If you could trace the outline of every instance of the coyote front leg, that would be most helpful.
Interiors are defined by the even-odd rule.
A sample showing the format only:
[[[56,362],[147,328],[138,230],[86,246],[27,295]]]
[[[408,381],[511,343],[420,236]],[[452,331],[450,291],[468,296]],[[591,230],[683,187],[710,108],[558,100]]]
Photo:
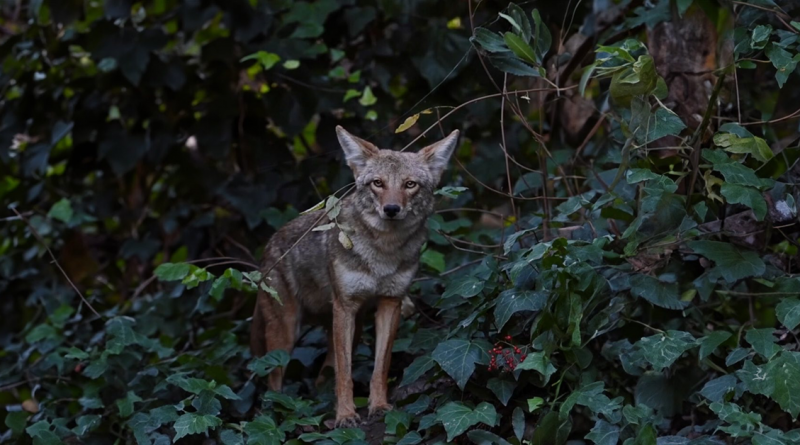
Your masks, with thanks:
[[[376,336],[374,369],[370,385],[369,408],[370,416],[391,410],[392,406],[388,402],[388,376],[391,359],[391,352],[398,327],[400,318],[402,298],[384,297],[379,300],[375,317]]]
[[[353,397],[353,384],[351,375],[353,340],[355,332],[355,321],[358,309],[346,301],[344,303],[338,295],[333,297],[333,346],[335,358],[335,389],[337,401],[335,425],[339,427],[356,427],[360,420],[355,408]]]

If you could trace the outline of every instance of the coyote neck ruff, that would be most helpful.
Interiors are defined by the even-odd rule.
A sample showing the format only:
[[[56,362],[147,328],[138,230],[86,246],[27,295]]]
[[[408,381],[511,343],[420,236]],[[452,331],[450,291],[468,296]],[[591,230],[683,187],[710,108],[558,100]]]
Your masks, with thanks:
[[[337,136],[356,181],[355,192],[341,200],[341,209],[337,221],[353,244],[348,250],[339,240],[339,227],[324,231],[311,231],[314,227],[328,223],[324,209],[302,215],[281,228],[266,245],[264,264],[268,282],[277,292],[282,304],[265,292],[259,292],[251,333],[251,348],[257,356],[279,348],[291,352],[303,321],[325,325],[329,332],[329,353],[323,366],[335,366],[337,403],[336,425],[354,426],[359,422],[353,402],[351,371],[352,349],[358,326],[356,316],[366,308],[376,307],[375,368],[370,386],[370,414],[376,414],[391,408],[387,400],[387,383],[391,348],[400,318],[400,305],[418,269],[420,250],[427,237],[426,221],[434,210],[434,191],[456,145],[458,134],[456,130],[446,138],[415,153],[381,150],[337,126]],[[269,376],[269,389],[281,390],[283,370],[278,369]]]

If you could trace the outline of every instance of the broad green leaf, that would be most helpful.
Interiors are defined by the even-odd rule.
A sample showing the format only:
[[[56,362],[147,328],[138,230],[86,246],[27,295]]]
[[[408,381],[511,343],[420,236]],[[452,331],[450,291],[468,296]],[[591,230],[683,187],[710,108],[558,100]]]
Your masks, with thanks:
[[[246,424],[243,431],[248,435],[247,444],[266,445],[279,445],[284,443],[285,436],[284,432],[279,429],[273,419],[262,414]]]
[[[290,360],[289,354],[283,350],[273,350],[264,355],[253,360],[248,364],[247,369],[253,372],[260,377],[264,377],[273,370],[280,367],[285,368],[288,364]]]
[[[363,94],[357,90],[353,89],[348,89],[345,94],[344,99],[343,97],[343,102],[347,102],[349,100],[354,98],[359,97]],[[315,210],[317,209],[315,208],[311,208]]]
[[[756,26],[752,32],[750,42],[751,47],[756,50],[764,49],[766,45],[769,41],[770,36],[772,33],[772,26],[768,25],[760,25]]]
[[[512,17],[514,22],[518,24],[520,36],[525,42],[530,42],[532,35],[532,30],[530,22],[522,8],[514,3],[509,3],[507,10],[508,14]]]
[[[620,430],[618,426],[610,424],[604,420],[600,419],[595,424],[590,433],[585,436],[586,439],[591,441],[597,445],[614,445],[618,444],[620,432]]]
[[[506,32],[504,35],[504,40],[506,44],[516,56],[532,64],[536,64],[537,62],[535,53],[528,43],[514,33]]]
[[[749,349],[741,348],[736,348],[730,352],[726,358],[725,362],[726,366],[731,366],[746,358],[750,353]]]
[[[776,314],[779,320],[787,329],[792,330],[800,324],[800,301],[796,298],[784,298],[778,304],[776,308]]]
[[[727,183],[723,183],[720,190],[721,194],[729,204],[741,204],[751,208],[758,221],[763,221],[767,213],[767,203],[759,190],[750,187]]]
[[[489,56],[489,60],[491,64],[501,71],[518,76],[541,77],[540,71],[523,62],[510,53],[497,53]]]
[[[129,417],[133,413],[134,407],[134,402],[140,402],[143,400],[132,391],[128,391],[126,397],[118,399],[116,403],[119,411],[120,417],[125,418]]]
[[[404,427],[403,431],[406,431],[410,427],[413,417],[408,412],[393,410],[386,413],[384,419],[386,425],[385,434],[397,435],[398,426],[402,425]]]
[[[412,432],[407,433],[404,437],[397,442],[397,445],[416,445],[422,442],[422,438],[419,433],[415,431],[410,431]]]
[[[791,414],[793,419],[797,419],[800,414],[800,363],[797,358],[793,356],[799,354],[796,352],[791,353],[787,351],[782,353],[777,359],[770,363],[774,368],[774,373],[775,389],[772,395],[773,399],[778,402],[783,410]]]
[[[534,38],[537,58],[537,62],[541,63],[550,48],[552,44],[552,37],[548,28],[541,18],[539,11],[537,9],[533,9],[531,13],[534,23],[534,29],[535,27],[533,38]]]
[[[436,362],[434,360],[428,353],[427,355],[418,356],[409,366],[404,369],[403,377],[400,386],[406,386],[416,381],[432,368],[433,368]]]
[[[781,351],[781,347],[776,344],[777,339],[774,336],[775,330],[772,328],[765,328],[761,329],[751,329],[746,332],[745,337],[746,341],[751,344],[754,350],[763,356],[768,360],[775,356],[779,352]]]
[[[686,332],[671,330],[664,333],[660,333],[649,337],[642,338],[636,344],[643,352],[645,360],[651,364],[657,372],[671,365],[686,351],[696,346],[698,344],[692,335]]]
[[[467,435],[471,442],[477,445],[511,445],[510,443],[499,436],[495,434],[488,431],[477,429],[468,432]]]
[[[762,276],[766,269],[766,266],[762,259],[754,252],[741,250],[728,243],[705,240],[688,242],[687,245],[697,253],[707,258],[715,263],[715,268],[710,272],[723,277],[727,282],[732,283],[739,280],[753,276]]]
[[[516,439],[521,442],[525,429],[525,415],[523,411],[520,407],[516,407],[512,414],[512,425],[514,432]]]
[[[479,45],[485,50],[492,53],[499,52],[506,52],[510,49],[506,47],[504,39],[500,35],[485,28],[479,27],[474,28],[474,35],[471,39],[478,42]]]
[[[358,102],[363,106],[369,106],[373,105],[377,102],[377,98],[374,95],[370,87],[366,86]]]
[[[185,413],[178,418],[173,426],[176,432],[174,439],[176,441],[179,439],[188,435],[197,434],[204,434],[208,432],[209,428],[214,429],[222,424],[222,420],[216,416],[206,415],[199,415],[191,413]]]
[[[4,423],[12,432],[13,436],[17,436],[21,434],[25,429],[25,425],[27,424],[27,419],[32,415],[25,411],[8,411],[6,415]]]
[[[443,299],[458,295],[464,298],[470,298],[479,294],[483,290],[485,282],[476,278],[471,276],[463,279],[452,281],[447,287],[442,296]]]
[[[731,153],[746,154],[750,154],[758,160],[762,162],[766,162],[774,156],[772,151],[764,139],[754,136],[743,138],[731,133],[716,133],[713,138],[715,145],[721,147],[726,151]]]
[[[508,380],[497,378],[490,378],[487,383],[487,387],[491,390],[504,406],[507,406],[508,402],[513,394],[517,384],[514,382]]]
[[[300,61],[298,60],[288,60],[284,62],[283,67],[288,70],[290,70],[297,69],[300,65]]]
[[[184,263],[163,263],[155,269],[154,273],[160,281],[174,281],[183,280],[188,275],[191,270],[190,264]]]
[[[523,236],[537,229],[535,228],[523,229],[525,230],[518,231],[512,234],[505,240],[504,245],[504,254],[507,255],[509,254],[521,236]]]
[[[541,374],[545,383],[549,381],[550,376],[557,370],[552,364],[548,356],[545,352],[537,352],[539,351],[528,354],[524,361],[515,367],[518,370],[534,370]]]
[[[495,425],[497,416],[494,407],[486,402],[482,402],[475,410],[460,402],[449,402],[436,411],[436,420],[443,425],[447,434],[447,440],[450,441],[459,436],[472,426],[482,422],[490,427]]]
[[[681,301],[680,291],[677,283],[664,283],[650,276],[642,274],[636,274],[630,278],[631,290],[631,294],[644,299],[657,306],[662,307],[667,309],[680,310],[687,306],[687,302]]]
[[[532,413],[536,412],[539,408],[543,406],[544,402],[544,400],[540,397],[533,397],[535,398],[528,399],[527,401],[528,413]]]
[[[774,363],[769,363],[756,366],[752,360],[747,360],[740,370],[736,371],[736,374],[743,383],[746,389],[751,393],[760,395],[771,396],[775,389],[775,368]]]
[[[736,385],[738,382],[735,376],[729,374],[714,379],[707,382],[699,393],[713,402],[721,402],[726,394],[734,390]]]
[[[242,58],[240,61],[242,62],[250,60],[255,60],[262,65],[265,71],[270,69],[282,59],[276,54],[265,51],[259,51],[255,53]]]
[[[474,409],[475,417],[479,422],[492,427],[496,425],[498,418],[495,406],[487,402],[482,402]]]
[[[497,298],[494,312],[496,328],[501,331],[513,314],[522,311],[538,311],[543,309],[547,303],[548,293],[541,291],[533,291],[514,289],[510,289],[502,292]]]
[[[723,343],[729,339],[733,335],[729,332],[725,331],[715,331],[699,340],[700,345],[699,354],[699,359],[702,360],[710,355]]]
[[[467,187],[461,187],[445,186],[440,189],[435,191],[434,194],[443,196],[454,199],[458,197],[460,194],[469,190]]]
[[[59,220],[64,223],[69,223],[73,216],[74,212],[70,200],[66,198],[62,198],[62,199],[56,202],[51,208],[48,213],[48,217]]]
[[[766,48],[765,53],[776,69],[776,73],[775,77],[778,83],[779,88],[782,88],[788,79],[789,75],[794,72],[799,59],[798,55],[792,56],[792,54],[774,43],[770,43]]]
[[[421,255],[420,262],[430,267],[440,273],[444,272],[445,268],[445,256],[440,252],[427,248]]]
[[[462,339],[451,339],[439,344],[433,352],[432,357],[442,368],[451,377],[455,380],[459,388],[463,389],[475,369],[475,364],[481,357],[483,352],[478,344]]]

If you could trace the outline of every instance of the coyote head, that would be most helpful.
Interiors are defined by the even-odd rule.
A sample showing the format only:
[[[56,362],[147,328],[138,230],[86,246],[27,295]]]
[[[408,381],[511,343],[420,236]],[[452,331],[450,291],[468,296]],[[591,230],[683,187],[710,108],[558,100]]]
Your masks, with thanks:
[[[343,149],[348,164],[354,173],[357,190],[356,194],[363,212],[373,214],[386,221],[399,221],[413,215],[415,220],[429,215],[433,209],[433,193],[456,146],[459,133],[456,129],[445,138],[414,153],[380,149],[371,143],[352,135],[338,125],[336,129],[338,139]]]

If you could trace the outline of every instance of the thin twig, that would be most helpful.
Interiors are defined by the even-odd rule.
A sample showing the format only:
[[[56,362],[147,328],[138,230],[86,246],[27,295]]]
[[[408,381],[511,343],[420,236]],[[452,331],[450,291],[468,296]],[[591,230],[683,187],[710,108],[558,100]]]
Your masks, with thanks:
[[[11,210],[23,221],[27,224],[31,232],[40,243],[45,247],[53,262],[71,286],[87,306],[97,317],[102,318],[102,317],[94,308],[83,295],[64,270],[49,247],[29,220],[14,208],[11,206]]]

